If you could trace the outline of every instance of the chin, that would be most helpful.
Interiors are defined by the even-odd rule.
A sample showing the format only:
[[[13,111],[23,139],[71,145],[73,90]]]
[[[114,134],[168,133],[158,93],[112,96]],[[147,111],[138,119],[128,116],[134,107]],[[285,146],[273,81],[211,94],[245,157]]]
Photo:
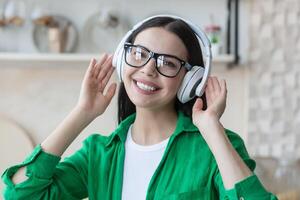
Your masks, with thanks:
[[[145,99],[132,99],[130,98],[133,104],[138,108],[146,109],[151,110],[160,110],[160,111],[169,108],[168,103],[160,101],[155,100],[151,101],[150,99],[150,102],[148,98],[147,100]]]
[[[144,99],[134,99],[130,98],[130,99],[132,102],[136,107],[145,108],[151,108],[155,107],[155,104],[157,107],[157,103],[153,102],[148,102]]]

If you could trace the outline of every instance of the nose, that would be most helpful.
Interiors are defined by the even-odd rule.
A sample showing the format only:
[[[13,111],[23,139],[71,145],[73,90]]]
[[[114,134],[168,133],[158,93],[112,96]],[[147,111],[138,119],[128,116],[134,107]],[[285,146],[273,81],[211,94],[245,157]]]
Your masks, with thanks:
[[[156,75],[156,62],[154,58],[151,58],[146,65],[141,68],[141,71],[147,75],[151,75],[152,76]]]

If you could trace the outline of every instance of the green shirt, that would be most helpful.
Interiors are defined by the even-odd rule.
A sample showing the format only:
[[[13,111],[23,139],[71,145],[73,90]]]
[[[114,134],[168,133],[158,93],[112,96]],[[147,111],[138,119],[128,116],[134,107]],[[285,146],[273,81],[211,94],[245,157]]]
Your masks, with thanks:
[[[136,114],[132,114],[121,123],[111,135],[107,136],[103,136],[99,134],[93,134],[84,140],[82,148],[69,157],[60,162],[60,157],[47,153],[42,150],[40,145],[37,145],[31,155],[25,159],[23,163],[9,168],[3,173],[2,178],[7,187],[4,191],[4,197],[9,200],[16,199],[65,199],[69,200],[86,198],[87,196],[91,200],[121,200],[122,192],[123,172],[125,153],[125,141],[129,127],[133,122]],[[197,127],[193,125],[192,120],[181,112],[179,112],[176,128],[174,132],[170,138],[162,159],[152,177],[148,187],[146,198],[148,200],[195,200],[199,199],[204,200],[213,200],[217,199],[228,200],[273,200],[278,198],[266,191],[256,175],[254,174],[236,184],[234,188],[226,190],[223,185],[222,179],[213,155],[199,131]],[[226,134],[234,147],[242,158],[252,171],[255,169],[255,161],[250,158],[247,152],[242,139],[236,134],[226,129]],[[16,171],[23,166],[27,166],[26,171],[27,180],[16,185],[12,183],[11,178]]]

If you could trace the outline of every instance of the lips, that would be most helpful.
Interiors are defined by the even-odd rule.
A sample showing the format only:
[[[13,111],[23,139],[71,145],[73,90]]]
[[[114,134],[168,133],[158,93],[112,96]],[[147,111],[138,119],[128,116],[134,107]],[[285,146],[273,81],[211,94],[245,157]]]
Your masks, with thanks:
[[[134,79],[133,78],[134,82],[139,82],[149,86],[152,87],[156,88],[156,90],[157,90],[161,88],[156,84],[152,82],[140,79]]]

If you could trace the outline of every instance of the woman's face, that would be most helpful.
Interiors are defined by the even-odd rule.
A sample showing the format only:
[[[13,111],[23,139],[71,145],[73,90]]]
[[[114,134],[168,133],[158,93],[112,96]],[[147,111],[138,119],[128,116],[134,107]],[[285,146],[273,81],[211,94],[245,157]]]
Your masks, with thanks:
[[[153,109],[161,109],[174,104],[177,92],[186,72],[186,70],[183,66],[177,76],[173,78],[169,78],[162,75],[156,70],[155,63],[155,59],[152,58],[145,66],[138,68],[131,67],[126,64],[125,63],[123,80],[126,91],[131,101],[138,107]],[[136,45],[140,45],[145,47],[151,51],[157,53],[173,55],[187,62],[188,54],[184,44],[178,36],[160,27],[151,27],[140,32],[136,37],[134,43]]]

